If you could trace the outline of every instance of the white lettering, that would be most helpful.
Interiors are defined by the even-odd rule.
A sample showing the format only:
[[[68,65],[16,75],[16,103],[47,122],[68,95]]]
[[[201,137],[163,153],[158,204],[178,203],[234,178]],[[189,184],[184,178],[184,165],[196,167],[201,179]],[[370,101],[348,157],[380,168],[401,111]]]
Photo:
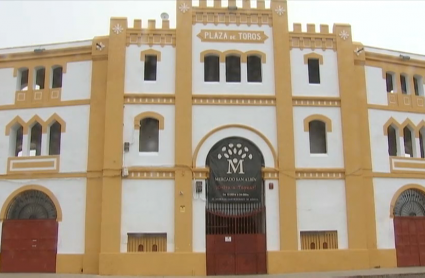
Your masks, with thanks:
[[[230,159],[228,159],[228,170],[227,174],[231,174],[232,173],[231,170],[233,170],[233,173],[236,173],[239,167],[239,174],[244,174],[243,165],[243,160],[239,160],[236,166],[234,164],[232,160]]]

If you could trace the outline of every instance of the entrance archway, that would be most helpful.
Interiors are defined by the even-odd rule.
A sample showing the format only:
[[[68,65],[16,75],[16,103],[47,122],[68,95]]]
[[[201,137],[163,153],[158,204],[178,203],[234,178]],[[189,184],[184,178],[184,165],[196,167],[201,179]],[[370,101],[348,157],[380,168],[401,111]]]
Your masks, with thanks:
[[[206,164],[209,169],[209,177],[206,181],[206,243],[207,275],[262,274],[267,274],[266,261],[266,210],[265,205],[264,182],[262,178],[262,167],[264,167],[264,158],[258,147],[249,140],[238,137],[230,137],[222,140],[215,144],[208,154]]]
[[[39,190],[29,189],[20,193],[13,198],[8,205],[6,212],[6,216],[2,226],[1,249],[1,272],[28,273],[56,273],[56,267],[57,243],[58,235],[57,210],[55,205],[48,195]]]
[[[398,267],[425,266],[425,193],[415,188],[411,188],[402,192],[397,199],[393,209],[394,221],[395,244],[396,248],[397,262]]]

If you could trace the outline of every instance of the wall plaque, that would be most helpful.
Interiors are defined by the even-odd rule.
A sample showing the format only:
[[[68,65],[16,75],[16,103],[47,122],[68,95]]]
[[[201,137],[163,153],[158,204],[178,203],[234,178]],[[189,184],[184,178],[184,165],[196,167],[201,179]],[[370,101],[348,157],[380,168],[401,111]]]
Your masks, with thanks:
[[[264,43],[268,36],[262,31],[248,31],[226,30],[203,30],[197,35],[201,40],[203,42],[223,42],[244,43]]]

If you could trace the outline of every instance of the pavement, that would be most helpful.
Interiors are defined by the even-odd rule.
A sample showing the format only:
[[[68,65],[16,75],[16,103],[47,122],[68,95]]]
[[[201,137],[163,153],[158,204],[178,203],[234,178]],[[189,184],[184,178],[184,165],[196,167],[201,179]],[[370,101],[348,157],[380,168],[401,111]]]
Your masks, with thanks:
[[[214,276],[214,278],[425,278],[425,267],[414,267],[410,268],[377,269],[347,271],[327,272],[301,273],[291,274],[269,275],[226,276]],[[136,276],[108,276],[96,275],[74,274],[18,274],[0,273],[0,278],[130,278]],[[160,278],[164,276],[142,276],[145,278]],[[167,278],[182,278],[182,276],[165,276]],[[194,278],[197,276],[187,276]],[[204,277],[202,276],[197,278]]]

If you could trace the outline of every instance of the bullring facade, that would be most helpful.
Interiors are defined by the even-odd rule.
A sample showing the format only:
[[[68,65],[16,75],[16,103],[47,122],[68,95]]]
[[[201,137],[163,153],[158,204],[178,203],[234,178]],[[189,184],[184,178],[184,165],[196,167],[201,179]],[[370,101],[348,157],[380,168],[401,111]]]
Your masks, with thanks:
[[[195,7],[190,0],[176,0],[177,28],[172,30],[165,18],[159,28],[154,20],[135,20],[131,27],[126,18],[111,18],[109,35],[77,42],[0,50],[0,178],[1,272],[97,273],[111,275],[199,275],[279,273],[423,265],[420,256],[421,229],[425,214],[425,109],[424,94],[425,56],[365,46],[352,40],[351,26],[344,24],[327,25],[295,24],[289,29],[286,0],[274,0],[268,7],[260,0],[252,8],[249,0],[238,7],[235,0],[230,0],[225,8],[219,0],[210,6],[203,0]]]

